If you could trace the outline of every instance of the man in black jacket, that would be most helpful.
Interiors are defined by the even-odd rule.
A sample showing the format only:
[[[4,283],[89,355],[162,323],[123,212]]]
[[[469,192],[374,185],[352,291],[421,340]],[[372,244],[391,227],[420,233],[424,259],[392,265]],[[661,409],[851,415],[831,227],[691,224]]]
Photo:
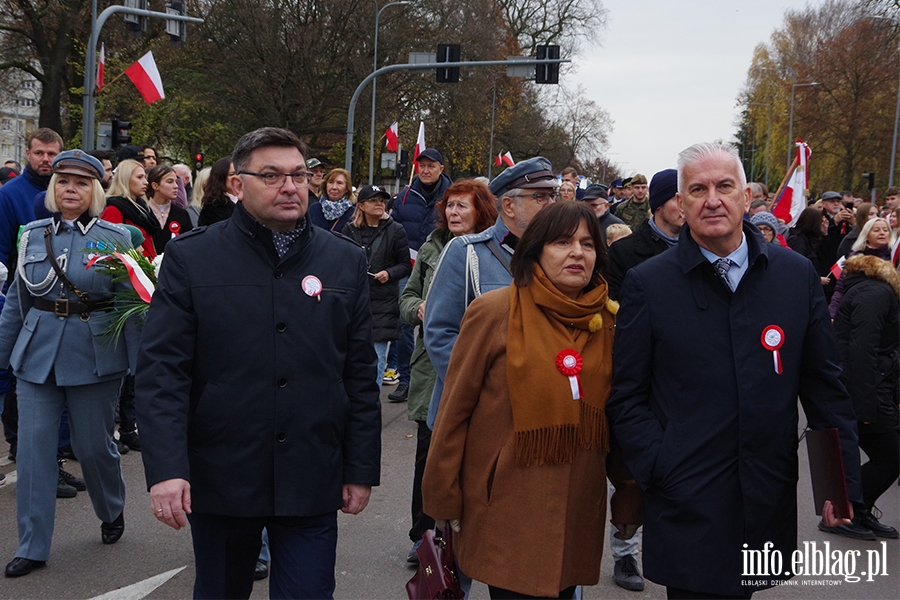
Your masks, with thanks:
[[[675,169],[668,169],[657,173],[651,179],[649,205],[652,216],[641,224],[633,234],[614,242],[609,249],[609,297],[618,301],[621,285],[628,270],[676,245],[680,230],[684,222],[684,216],[675,199],[677,188],[677,173]]]
[[[372,486],[379,484],[381,412],[379,403],[365,255],[355,244],[330,232],[310,226],[306,217],[308,176],[302,141],[285,129],[265,128],[243,135],[233,153],[238,201],[231,219],[184,234],[170,242],[144,330],[136,382],[144,466],[154,516],[177,531],[190,519],[196,565],[195,598],[249,598],[264,526],[268,532],[272,556],[270,592],[273,597],[324,598],[333,596],[338,510],[355,515],[366,507]],[[235,468],[249,474],[235,478]]]

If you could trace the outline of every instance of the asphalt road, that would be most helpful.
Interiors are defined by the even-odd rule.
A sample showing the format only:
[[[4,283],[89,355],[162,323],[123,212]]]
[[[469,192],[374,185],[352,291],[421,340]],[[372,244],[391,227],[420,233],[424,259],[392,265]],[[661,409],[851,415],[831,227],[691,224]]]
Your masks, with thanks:
[[[193,581],[193,561],[189,530],[176,532],[158,523],[149,509],[149,496],[145,490],[140,453],[130,452],[123,457],[123,470],[127,486],[126,531],[119,543],[109,547],[100,543],[99,520],[94,516],[86,491],[71,499],[58,499],[55,531],[51,558],[46,567],[19,579],[0,578],[0,599],[87,599],[98,598],[122,600],[191,598]],[[382,485],[374,490],[368,508],[359,516],[340,515],[335,599],[405,599],[404,584],[414,573],[404,560],[409,547],[409,497],[415,448],[415,425],[406,419],[406,404],[383,404],[383,458]],[[793,580],[802,585],[776,588],[757,594],[755,598],[845,599],[897,599],[900,595],[900,547],[897,540],[888,540],[883,548],[887,557],[886,576],[878,576],[872,581],[848,582],[839,577],[798,577]],[[821,549],[827,540],[832,550],[859,550],[863,552],[856,571],[865,570],[866,550],[881,549],[881,543],[850,540],[817,531],[805,456],[805,444],[801,444],[801,480],[797,489],[800,506],[799,541],[816,542]],[[0,471],[8,476],[7,484],[0,487],[0,565],[12,559],[17,545],[14,467],[6,458],[7,446],[0,441]],[[584,590],[584,598],[665,598],[665,589],[649,582],[644,592],[630,592],[613,585],[612,576],[613,563],[607,551],[602,564],[601,583]],[[885,514],[882,522],[899,527],[900,487],[894,485],[878,503]],[[256,583],[252,598],[267,598],[268,588],[266,580]],[[487,587],[476,582],[471,595],[472,599],[488,598]],[[234,478],[253,476],[235,464]],[[80,474],[80,467],[76,461],[66,465],[71,472]],[[392,388],[383,388],[383,401]]]

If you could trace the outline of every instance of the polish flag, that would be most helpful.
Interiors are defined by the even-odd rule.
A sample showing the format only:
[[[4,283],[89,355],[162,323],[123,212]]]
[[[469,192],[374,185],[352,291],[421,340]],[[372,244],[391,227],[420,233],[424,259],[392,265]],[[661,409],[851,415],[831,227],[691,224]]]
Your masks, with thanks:
[[[426,149],[425,140],[425,133],[424,122],[420,122],[417,140],[416,145],[414,151],[414,156],[413,158],[415,173],[418,173],[419,169],[419,166],[416,160],[420,153]]]
[[[500,166],[501,164],[505,164],[509,167],[515,166],[515,162],[510,152],[507,151],[505,154],[498,154],[495,160],[495,166]]]
[[[830,268],[830,273],[835,279],[839,279],[842,273],[844,265],[846,261],[846,256],[841,256],[835,264]]]
[[[146,103],[150,104],[165,97],[160,75],[153,57],[152,52],[148,52],[135,63],[126,69],[125,73],[134,84],[142,96]]]
[[[101,44],[101,50],[100,48],[98,67],[96,78],[96,85],[98,91],[102,91],[104,82],[105,66],[105,44]]]
[[[808,161],[811,155],[811,151],[807,144],[800,140],[796,140],[797,154],[796,166],[788,182],[775,202],[772,212],[778,219],[787,224],[792,226],[796,224],[796,220],[799,215],[806,207],[806,191],[808,187]]]
[[[398,152],[398,122],[394,122],[385,132],[386,141],[386,145],[387,149],[393,152]]]
[[[900,238],[898,238],[892,250],[891,255],[891,260],[895,268],[900,269]]]

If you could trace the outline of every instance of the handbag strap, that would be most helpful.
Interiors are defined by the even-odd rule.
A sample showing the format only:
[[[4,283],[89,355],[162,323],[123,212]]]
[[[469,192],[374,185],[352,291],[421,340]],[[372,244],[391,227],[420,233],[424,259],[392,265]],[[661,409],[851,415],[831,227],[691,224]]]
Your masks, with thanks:
[[[81,291],[71,283],[62,270],[54,254],[51,239],[51,226],[48,226],[44,231],[45,244],[50,264],[62,283],[66,285],[76,296],[84,302],[88,301],[88,294]]]

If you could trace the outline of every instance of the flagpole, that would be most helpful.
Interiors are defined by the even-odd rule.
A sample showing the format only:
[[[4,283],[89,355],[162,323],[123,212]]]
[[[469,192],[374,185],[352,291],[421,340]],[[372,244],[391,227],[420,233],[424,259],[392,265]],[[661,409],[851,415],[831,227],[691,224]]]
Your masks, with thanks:
[[[125,75],[126,74],[124,71],[121,73],[116,77],[111,80],[107,83],[104,83],[104,89],[96,92],[95,91],[95,95],[99,95],[103,93],[106,89]]]
[[[775,198],[777,202],[777,200],[786,186],[795,169],[796,169],[799,163],[799,157],[795,157],[788,170],[780,186],[775,194]]]

